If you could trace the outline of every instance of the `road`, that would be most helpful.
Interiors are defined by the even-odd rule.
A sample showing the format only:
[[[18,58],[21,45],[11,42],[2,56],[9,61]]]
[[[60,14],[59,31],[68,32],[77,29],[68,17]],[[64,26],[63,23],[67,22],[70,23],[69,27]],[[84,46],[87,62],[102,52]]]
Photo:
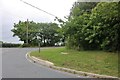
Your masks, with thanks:
[[[35,48],[3,48],[2,51],[2,78],[76,78],[79,76],[77,75],[71,74],[69,73],[56,70],[40,65],[35,63],[31,63],[26,57],[27,56],[25,56],[27,52],[35,50],[38,50]]]

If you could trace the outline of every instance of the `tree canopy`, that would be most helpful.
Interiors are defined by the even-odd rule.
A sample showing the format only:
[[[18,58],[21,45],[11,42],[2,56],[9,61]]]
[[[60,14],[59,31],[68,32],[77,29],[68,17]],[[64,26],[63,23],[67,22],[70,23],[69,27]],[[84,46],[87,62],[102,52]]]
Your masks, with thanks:
[[[115,51],[119,51],[120,49],[120,45],[119,47],[120,41],[120,22],[120,18],[118,16],[118,7],[120,4],[117,2],[101,2],[97,3],[93,2],[75,2],[71,10],[69,18],[67,22],[66,21],[63,27],[64,31],[64,32],[66,36],[66,46],[69,48],[80,50],[100,50]]]
[[[37,38],[38,36],[40,40],[39,41],[41,42],[41,46],[54,46],[56,42],[57,43],[61,42],[61,38],[62,38],[60,33],[59,30],[60,32],[60,27],[57,27],[59,26],[55,23],[36,23],[32,21],[26,22],[28,21],[23,22],[21,21],[20,20],[18,24],[14,24],[14,29],[12,29],[12,32],[15,34],[12,36],[18,36],[20,39],[20,41],[24,41],[24,43],[26,43],[27,37],[26,38],[27,32],[27,24],[28,26],[28,43],[31,45],[39,45],[37,44],[39,43]]]

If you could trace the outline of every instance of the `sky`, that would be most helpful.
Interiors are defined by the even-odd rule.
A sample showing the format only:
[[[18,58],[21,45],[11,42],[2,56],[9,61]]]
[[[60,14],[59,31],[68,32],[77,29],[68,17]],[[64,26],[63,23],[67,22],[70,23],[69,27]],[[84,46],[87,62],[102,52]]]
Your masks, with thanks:
[[[54,17],[45,13],[34,8],[28,5],[27,5],[21,1],[19,0],[0,0],[0,10],[3,12],[0,12],[0,15],[3,15],[1,16],[0,17],[0,24],[1,22],[0,27],[0,41],[2,40],[3,42],[18,43],[24,43],[18,40],[20,39],[16,36],[17,37],[13,37],[13,33],[11,31],[14,27],[13,28],[14,23],[18,23],[20,21],[18,20],[25,21],[28,19],[29,21],[40,22],[54,22]],[[23,0],[46,11],[53,14],[62,19],[64,19],[64,16],[68,16],[71,8],[74,2],[78,0]]]

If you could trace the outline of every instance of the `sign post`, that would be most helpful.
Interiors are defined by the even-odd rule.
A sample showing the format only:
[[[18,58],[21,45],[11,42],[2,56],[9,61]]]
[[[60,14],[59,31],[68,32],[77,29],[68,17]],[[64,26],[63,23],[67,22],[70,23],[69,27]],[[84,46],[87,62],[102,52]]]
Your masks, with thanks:
[[[39,54],[40,52],[40,39],[38,43],[39,49]]]
[[[40,38],[41,37],[37,36],[37,40],[39,49],[39,54],[40,52]]]

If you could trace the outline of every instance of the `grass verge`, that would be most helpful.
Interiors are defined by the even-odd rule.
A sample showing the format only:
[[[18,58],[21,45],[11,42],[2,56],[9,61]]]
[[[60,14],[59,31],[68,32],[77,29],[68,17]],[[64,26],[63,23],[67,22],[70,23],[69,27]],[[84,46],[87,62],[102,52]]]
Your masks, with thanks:
[[[64,67],[77,70],[82,71],[93,73],[95,73],[105,75],[114,76],[118,77],[118,54],[116,53],[112,53],[100,51],[82,51],[68,50],[64,48],[48,48],[50,49],[45,49],[41,50],[40,54],[38,51],[35,51],[33,52],[29,55],[39,58],[46,60],[47,60],[54,63],[57,66]]]

